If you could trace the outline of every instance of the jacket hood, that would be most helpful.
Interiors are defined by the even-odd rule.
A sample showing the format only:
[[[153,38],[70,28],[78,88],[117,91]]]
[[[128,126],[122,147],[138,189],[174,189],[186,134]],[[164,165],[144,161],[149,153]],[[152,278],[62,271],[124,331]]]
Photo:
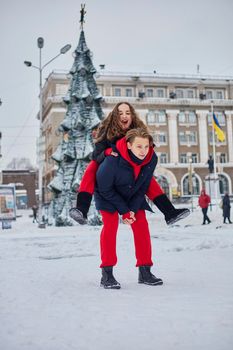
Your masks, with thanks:
[[[116,146],[117,149],[120,154],[126,161],[130,163],[130,165],[134,167],[137,166],[131,159],[128,152],[127,143],[125,137],[117,141]],[[151,160],[154,154],[154,152],[153,147],[150,147],[147,155],[143,161],[140,165],[140,167],[145,165],[149,163]]]

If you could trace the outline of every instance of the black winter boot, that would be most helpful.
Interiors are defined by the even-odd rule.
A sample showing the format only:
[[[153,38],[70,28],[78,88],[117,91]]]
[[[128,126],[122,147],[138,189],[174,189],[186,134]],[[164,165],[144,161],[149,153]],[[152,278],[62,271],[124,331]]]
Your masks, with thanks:
[[[176,209],[170,201],[168,197],[164,194],[162,194],[154,199],[153,202],[164,215],[165,216],[165,220],[168,225],[171,225],[180,220],[186,217],[190,214],[190,210],[186,208],[178,209]]]
[[[92,195],[90,193],[86,192],[79,192],[77,196],[77,199],[76,208],[71,208],[69,211],[69,213],[70,217],[80,224],[82,225],[87,223],[87,214],[89,210],[91,203],[92,199]]]
[[[139,274],[138,283],[142,284],[153,285],[162,285],[163,283],[162,279],[156,277],[152,274],[150,270],[151,266],[139,266]]]
[[[120,289],[121,287],[120,283],[116,281],[116,280],[113,275],[113,267],[111,266],[107,266],[109,267],[103,267],[102,270],[102,276],[101,280],[100,285],[101,286],[106,289]]]

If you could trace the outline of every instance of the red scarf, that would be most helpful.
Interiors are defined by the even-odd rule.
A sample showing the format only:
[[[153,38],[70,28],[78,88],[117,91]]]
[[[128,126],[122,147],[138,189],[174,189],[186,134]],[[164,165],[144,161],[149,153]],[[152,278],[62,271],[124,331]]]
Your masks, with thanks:
[[[141,164],[139,165],[133,162],[129,155],[128,151],[127,144],[125,137],[117,141],[116,146],[116,147],[123,159],[124,159],[133,167],[135,179],[137,179],[138,176],[141,170],[141,167],[150,162],[154,153],[153,147],[150,147],[147,155]]]

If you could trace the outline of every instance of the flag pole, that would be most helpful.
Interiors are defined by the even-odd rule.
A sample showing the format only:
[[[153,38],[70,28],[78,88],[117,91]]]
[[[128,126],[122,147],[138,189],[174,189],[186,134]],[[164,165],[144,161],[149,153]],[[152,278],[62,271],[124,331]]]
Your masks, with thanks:
[[[213,148],[213,152],[214,170],[214,191],[215,205],[217,202],[217,191],[216,187],[217,183],[217,177],[216,160],[216,150],[215,137],[215,133],[213,120],[213,116],[214,110],[213,101],[211,101],[211,114],[212,126],[212,130]]]

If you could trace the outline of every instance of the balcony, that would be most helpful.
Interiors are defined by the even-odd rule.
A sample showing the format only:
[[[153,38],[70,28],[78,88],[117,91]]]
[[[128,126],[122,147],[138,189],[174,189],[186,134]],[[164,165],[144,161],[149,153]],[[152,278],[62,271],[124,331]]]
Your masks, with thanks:
[[[134,104],[141,104],[139,105],[145,104],[158,105],[158,106],[162,105],[173,106],[191,106],[189,105],[200,107],[210,108],[210,105],[211,101],[209,100],[202,100],[193,98],[187,99],[189,98],[179,99],[171,99],[166,97],[162,98],[150,97],[145,97],[141,98],[134,96],[135,97],[117,96],[103,96],[104,100],[106,103],[115,104],[119,102],[124,101]],[[214,106],[219,106],[226,107],[233,106],[233,100],[223,99],[213,99],[214,103]]]

